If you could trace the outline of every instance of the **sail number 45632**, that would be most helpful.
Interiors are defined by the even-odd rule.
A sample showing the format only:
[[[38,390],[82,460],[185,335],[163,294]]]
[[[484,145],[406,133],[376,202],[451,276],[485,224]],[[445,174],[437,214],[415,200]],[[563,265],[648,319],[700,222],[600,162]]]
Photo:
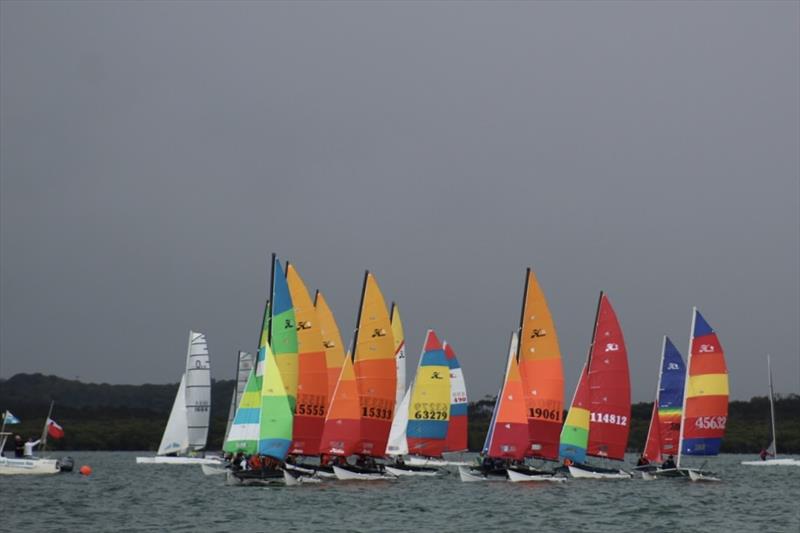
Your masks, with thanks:
[[[695,421],[695,427],[699,429],[725,429],[726,425],[726,416],[704,416],[698,417]]]

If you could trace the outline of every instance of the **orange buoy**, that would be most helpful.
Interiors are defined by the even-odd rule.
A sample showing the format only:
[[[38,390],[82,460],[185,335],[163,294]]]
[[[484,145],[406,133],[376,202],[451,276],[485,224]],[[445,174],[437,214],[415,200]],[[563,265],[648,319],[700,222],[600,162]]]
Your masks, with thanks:
[[[79,473],[85,476],[91,475],[92,471],[91,467],[87,465],[80,466]]]

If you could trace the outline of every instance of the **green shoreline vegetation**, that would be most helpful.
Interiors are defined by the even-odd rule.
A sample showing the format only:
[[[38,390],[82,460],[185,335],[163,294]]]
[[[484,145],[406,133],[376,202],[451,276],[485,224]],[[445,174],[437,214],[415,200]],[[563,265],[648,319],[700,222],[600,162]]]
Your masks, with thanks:
[[[21,419],[22,424],[7,426],[7,431],[21,434],[25,438],[41,434],[50,401],[56,401],[53,417],[65,430],[65,437],[58,441],[48,440],[48,449],[63,450],[156,450],[172,405],[178,384],[113,385],[88,383],[40,374],[18,374],[0,382],[0,411],[8,410]],[[767,397],[755,397],[748,401],[730,401],[728,425],[722,449],[722,453],[741,453],[756,454],[769,443],[769,402]],[[778,395],[775,402],[778,448],[779,453],[800,454],[800,394]],[[221,449],[234,383],[231,379],[212,382],[212,405],[208,450]],[[486,397],[469,404],[469,450],[477,451],[482,446],[495,398]],[[632,406],[632,423],[628,451],[639,452],[644,445],[653,403],[637,403]]]

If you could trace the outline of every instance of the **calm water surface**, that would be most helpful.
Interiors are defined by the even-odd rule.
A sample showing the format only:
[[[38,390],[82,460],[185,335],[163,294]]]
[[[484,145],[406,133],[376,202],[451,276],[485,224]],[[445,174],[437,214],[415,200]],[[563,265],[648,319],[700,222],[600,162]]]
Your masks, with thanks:
[[[225,486],[223,476],[204,476],[199,466],[135,465],[135,452],[73,452],[77,468],[84,463],[92,466],[93,474],[87,478],[75,473],[52,476],[3,476],[0,480],[0,499],[3,508],[0,531],[78,531],[336,531],[371,532],[376,531],[455,532],[488,531],[605,531],[800,532],[800,467],[746,467],[738,462],[752,457],[729,455],[712,459],[708,464],[724,478],[722,483],[694,483],[678,480],[645,481],[638,479],[627,481],[572,480],[559,484],[461,483],[456,472],[439,478],[411,478],[388,482],[340,482],[281,488]]]

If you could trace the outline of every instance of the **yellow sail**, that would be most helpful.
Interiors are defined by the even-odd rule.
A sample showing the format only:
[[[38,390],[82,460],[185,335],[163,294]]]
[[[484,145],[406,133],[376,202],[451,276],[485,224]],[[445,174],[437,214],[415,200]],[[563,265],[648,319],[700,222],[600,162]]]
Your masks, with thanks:
[[[315,297],[315,306],[317,313],[317,318],[320,324],[320,329],[322,341],[326,356],[327,378],[328,404],[329,405],[336,387],[345,357],[345,353],[343,344],[339,329],[336,323],[334,315],[322,293],[318,290]]]

